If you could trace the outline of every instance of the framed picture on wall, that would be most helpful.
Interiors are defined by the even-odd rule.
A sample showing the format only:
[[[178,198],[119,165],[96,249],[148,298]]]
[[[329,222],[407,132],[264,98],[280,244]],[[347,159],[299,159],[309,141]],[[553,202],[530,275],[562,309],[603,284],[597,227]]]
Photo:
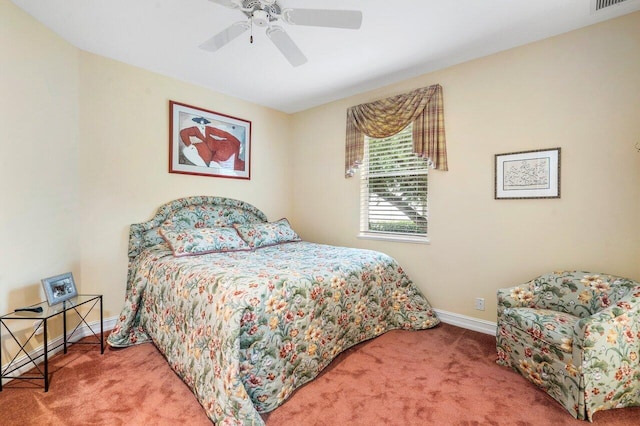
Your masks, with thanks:
[[[560,148],[547,149],[500,154],[495,154],[495,186],[494,195],[495,199],[556,198],[560,198]]]
[[[251,155],[251,122],[235,117],[176,102],[170,100],[170,110],[169,173],[176,173],[229,178],[250,179]]]
[[[77,296],[77,291],[72,272],[62,274],[51,277],[45,278],[41,280],[43,285],[48,303],[51,306],[55,305]]]

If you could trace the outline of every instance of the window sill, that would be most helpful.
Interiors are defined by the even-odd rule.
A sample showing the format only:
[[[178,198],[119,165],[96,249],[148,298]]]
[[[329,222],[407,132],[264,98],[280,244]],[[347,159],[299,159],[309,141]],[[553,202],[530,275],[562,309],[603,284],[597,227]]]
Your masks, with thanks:
[[[430,244],[428,237],[416,236],[411,236],[376,233],[364,233],[362,232],[358,234],[357,238],[361,239],[374,240],[378,240],[394,242],[412,243],[419,244]]]

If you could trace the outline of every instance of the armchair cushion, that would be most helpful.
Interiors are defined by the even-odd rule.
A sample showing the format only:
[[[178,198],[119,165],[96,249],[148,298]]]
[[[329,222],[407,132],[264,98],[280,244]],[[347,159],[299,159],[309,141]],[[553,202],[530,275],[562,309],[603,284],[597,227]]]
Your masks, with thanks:
[[[508,308],[504,310],[504,321],[526,333],[532,338],[541,340],[563,352],[572,353],[574,333],[574,326],[579,320],[579,318],[569,314],[545,309],[519,308]]]

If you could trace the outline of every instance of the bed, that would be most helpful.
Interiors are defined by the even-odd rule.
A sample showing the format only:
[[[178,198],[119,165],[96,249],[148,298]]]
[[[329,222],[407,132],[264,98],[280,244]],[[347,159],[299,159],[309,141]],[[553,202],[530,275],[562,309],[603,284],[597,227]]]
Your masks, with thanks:
[[[153,342],[165,357],[171,367],[191,389],[211,420],[217,425],[238,424],[264,424],[260,414],[273,410],[287,399],[295,389],[317,376],[339,353],[356,344],[380,335],[391,329],[428,329],[440,323],[433,309],[394,259],[376,251],[324,245],[301,241],[286,219],[269,223],[263,212],[245,202],[221,197],[199,196],[178,199],[161,206],[150,221],[131,225],[128,251],[129,259],[125,304],[108,341],[113,348]]]

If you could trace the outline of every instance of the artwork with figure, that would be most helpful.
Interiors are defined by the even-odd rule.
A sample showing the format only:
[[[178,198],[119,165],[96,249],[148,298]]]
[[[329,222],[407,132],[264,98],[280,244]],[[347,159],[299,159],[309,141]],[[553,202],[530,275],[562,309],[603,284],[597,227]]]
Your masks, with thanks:
[[[170,172],[228,177],[249,178],[250,130],[250,122],[177,103],[171,101],[171,137]]]

